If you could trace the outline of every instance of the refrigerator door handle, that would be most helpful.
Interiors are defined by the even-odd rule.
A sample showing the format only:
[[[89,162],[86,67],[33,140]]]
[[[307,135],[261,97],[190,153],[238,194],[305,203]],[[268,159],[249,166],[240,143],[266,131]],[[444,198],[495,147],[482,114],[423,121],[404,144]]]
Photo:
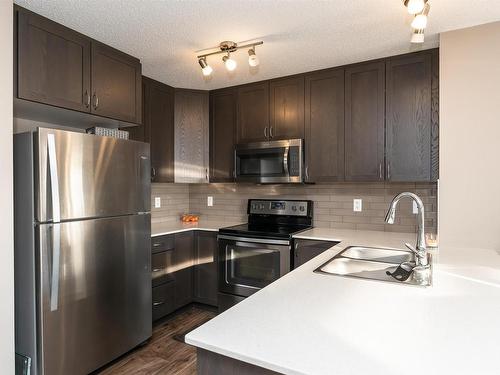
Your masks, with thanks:
[[[50,290],[50,307],[51,311],[56,311],[58,308],[59,282],[60,254],[60,210],[59,187],[59,183],[57,167],[57,160],[54,134],[50,133],[47,136],[48,157],[49,163],[49,170],[51,189],[52,213],[52,220],[55,225],[53,225],[52,230],[53,237],[52,242],[53,249],[52,254],[52,264]]]

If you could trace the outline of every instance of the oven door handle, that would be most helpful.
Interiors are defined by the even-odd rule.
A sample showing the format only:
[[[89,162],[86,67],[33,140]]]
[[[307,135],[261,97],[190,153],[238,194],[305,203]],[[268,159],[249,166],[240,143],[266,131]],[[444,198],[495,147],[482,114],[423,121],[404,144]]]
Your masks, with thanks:
[[[286,176],[289,177],[290,173],[289,172],[289,166],[288,162],[289,156],[289,146],[285,146],[287,147],[284,147],[283,160],[283,165]]]
[[[282,245],[289,246],[291,241],[285,240],[269,239],[255,238],[241,237],[222,235],[218,235],[218,239],[233,241],[237,241],[244,242],[261,244]]]

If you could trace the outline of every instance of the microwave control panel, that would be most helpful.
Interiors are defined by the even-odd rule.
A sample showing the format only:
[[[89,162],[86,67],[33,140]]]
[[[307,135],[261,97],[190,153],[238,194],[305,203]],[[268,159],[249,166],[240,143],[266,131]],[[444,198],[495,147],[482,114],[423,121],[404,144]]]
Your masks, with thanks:
[[[289,175],[292,176],[300,176],[300,148],[295,146],[291,146],[289,150]]]

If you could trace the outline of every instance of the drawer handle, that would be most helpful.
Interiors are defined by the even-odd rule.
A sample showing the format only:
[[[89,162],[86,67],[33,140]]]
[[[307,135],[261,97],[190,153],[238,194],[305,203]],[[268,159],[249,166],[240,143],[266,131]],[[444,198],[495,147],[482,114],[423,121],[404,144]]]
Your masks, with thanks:
[[[164,244],[162,243],[153,243],[153,247],[159,247]]]
[[[153,302],[153,306],[159,306],[165,303],[163,302]]]
[[[157,269],[159,268],[155,269],[153,269],[152,272],[159,272],[163,270],[162,268]]]

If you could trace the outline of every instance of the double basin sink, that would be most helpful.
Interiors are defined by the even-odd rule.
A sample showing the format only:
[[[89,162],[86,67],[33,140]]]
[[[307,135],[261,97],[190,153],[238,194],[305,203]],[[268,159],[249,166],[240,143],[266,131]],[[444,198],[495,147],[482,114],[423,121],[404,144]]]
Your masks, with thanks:
[[[415,259],[413,252],[397,249],[381,248],[357,246],[352,246],[345,249],[334,257],[316,269],[315,273],[325,274],[366,279],[397,283],[409,285],[426,286],[432,285],[430,277],[423,281],[418,277],[410,276],[406,281],[400,281],[387,274],[387,270],[392,274],[398,267],[402,263],[408,262],[414,265]]]

